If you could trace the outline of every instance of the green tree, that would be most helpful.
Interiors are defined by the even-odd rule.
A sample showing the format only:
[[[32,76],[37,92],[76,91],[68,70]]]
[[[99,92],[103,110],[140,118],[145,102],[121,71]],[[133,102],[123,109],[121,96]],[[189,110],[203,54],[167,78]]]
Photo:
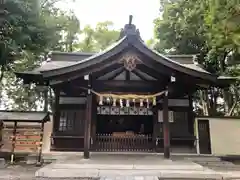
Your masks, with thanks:
[[[186,1],[178,0],[161,0],[161,9],[163,13],[163,16],[155,20],[155,37],[158,41],[155,47],[155,49],[162,53],[183,54],[199,54],[198,59],[199,63],[205,66],[206,69],[213,73],[220,75],[232,75],[239,76],[239,65],[238,67],[240,48],[239,38],[240,34],[240,0],[223,0],[219,1],[213,0],[190,0]],[[239,85],[235,84],[229,89],[221,90],[217,88],[211,89],[207,91],[202,91],[196,95],[196,102],[198,98],[201,109],[201,113],[206,114],[217,114],[216,109],[221,112],[222,105],[218,105],[215,97],[224,97],[224,104],[225,114],[235,114],[239,113],[238,109],[234,111],[232,107],[237,108],[239,101],[238,97],[239,93]]]
[[[100,50],[104,50],[105,49],[112,44],[119,38],[120,32],[116,30],[114,30],[113,26],[114,26],[113,22],[109,21],[104,21],[106,22],[99,22],[96,26],[94,33],[94,38],[96,42],[96,48]]]
[[[15,0],[9,0],[5,2],[5,6],[8,13],[3,19],[4,24],[1,28],[0,55],[1,77],[1,95],[3,96],[1,99],[1,104],[6,108],[22,110],[33,110],[39,108],[38,104],[42,104],[43,96],[41,92],[37,91],[33,85],[31,90],[24,88],[22,82],[17,82],[13,72],[16,71],[22,71],[31,70],[42,63],[41,62],[45,60],[48,52],[52,50],[67,51],[71,51],[74,42],[76,37],[75,36],[79,28],[79,22],[73,13],[65,12],[55,7],[54,3],[59,1],[50,0],[46,1],[28,0],[21,1]]]
[[[105,49],[112,44],[118,39],[120,32],[121,31],[114,30],[113,25],[114,25],[113,22],[109,21],[105,21],[105,22],[98,22],[95,28],[90,27],[92,26],[86,25],[84,28],[81,32],[82,39],[79,43],[75,48],[77,51],[88,52],[97,52]]]
[[[81,32],[81,36],[82,40],[77,44],[75,46],[76,51],[87,52],[94,52],[96,51],[94,37],[94,30],[88,25],[86,26],[85,26],[83,30]]]

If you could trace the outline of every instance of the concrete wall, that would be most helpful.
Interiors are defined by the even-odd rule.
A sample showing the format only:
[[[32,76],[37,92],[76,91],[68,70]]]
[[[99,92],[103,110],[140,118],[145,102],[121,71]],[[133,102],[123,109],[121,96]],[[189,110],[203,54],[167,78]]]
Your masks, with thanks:
[[[225,118],[206,118],[202,118],[203,119],[208,119],[209,121],[210,137],[212,154],[215,155],[240,155],[240,118],[238,119],[229,117],[229,118],[223,117]],[[197,118],[197,119],[201,119],[201,118]]]

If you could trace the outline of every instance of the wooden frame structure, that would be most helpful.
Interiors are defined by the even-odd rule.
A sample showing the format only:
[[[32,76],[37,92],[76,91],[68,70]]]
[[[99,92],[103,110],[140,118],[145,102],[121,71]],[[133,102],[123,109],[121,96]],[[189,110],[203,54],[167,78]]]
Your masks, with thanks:
[[[29,140],[35,144],[31,144],[31,148],[33,146],[37,148],[37,154],[38,152],[37,161],[37,165],[41,165],[42,163],[42,149],[43,139],[44,125],[48,120],[49,122],[50,118],[49,113],[45,112],[41,112],[31,111],[27,112],[19,111],[0,111],[0,120],[2,120],[5,125],[3,127],[3,131],[5,127],[6,128],[10,130],[12,130],[12,136],[11,133],[9,137],[5,134],[6,138],[4,139],[2,146],[6,145],[4,143],[10,143],[7,141],[11,141],[11,151],[10,149],[11,157],[11,163],[13,164],[14,162],[16,146],[17,142],[20,141],[21,146],[28,142],[28,140]],[[17,133],[18,134],[19,133],[18,126],[19,125],[23,127],[29,126],[28,125],[28,123],[34,123],[41,124],[40,127],[38,135],[33,135],[33,134],[23,135],[28,132],[23,132],[25,133],[19,136],[24,136],[24,140],[18,139]],[[39,136],[38,138],[33,141],[34,140],[29,137],[33,137],[31,136]],[[7,127],[6,123],[13,123],[13,126],[11,126]],[[23,148],[29,148],[28,146],[26,147]],[[38,132],[34,132],[34,134],[35,134]],[[26,150],[23,152],[27,152]],[[1,147],[0,150],[2,150]]]
[[[158,151],[158,144],[163,138],[164,150],[164,158],[170,158],[170,149],[171,135],[169,119],[169,110],[174,109],[184,109],[188,114],[185,118],[189,133],[193,135],[193,130],[192,95],[196,90],[213,86],[220,86],[224,85],[221,79],[205,70],[200,66],[193,62],[194,55],[162,55],[150,49],[146,46],[141,38],[138,29],[132,24],[130,16],[130,21],[122,30],[118,41],[105,50],[99,53],[74,53],[52,52],[50,55],[51,60],[44,65],[30,72],[17,72],[16,75],[24,80],[24,83],[33,83],[50,86],[54,90],[55,96],[53,135],[54,142],[58,143],[66,141],[66,146],[56,149],[60,150],[77,143],[84,145],[77,150],[84,150],[84,158],[89,158],[89,153],[96,138],[96,133],[97,105],[98,97],[92,92],[126,94],[130,93],[143,94],[150,94],[165,91],[164,95],[156,98],[157,104],[152,106],[153,116],[153,132],[152,137],[155,151]],[[59,131],[62,116],[61,112],[65,108],[82,112],[82,114],[70,123],[74,124],[69,127],[73,129],[70,134]],[[187,105],[182,107],[178,105],[177,101],[170,106],[171,99],[187,101]],[[158,115],[160,109],[163,113],[163,123],[159,122]],[[159,133],[161,128],[163,128],[163,132]],[[84,132],[80,131],[81,126]],[[77,117],[76,113],[72,116]],[[175,131],[180,128],[181,124]],[[69,138],[72,139],[70,143]]]

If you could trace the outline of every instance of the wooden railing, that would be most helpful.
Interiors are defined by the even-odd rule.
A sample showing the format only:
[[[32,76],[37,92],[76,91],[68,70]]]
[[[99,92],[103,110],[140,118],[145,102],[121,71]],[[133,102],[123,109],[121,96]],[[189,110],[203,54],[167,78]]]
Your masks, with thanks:
[[[139,151],[141,152],[152,151],[153,147],[152,137],[149,135],[134,135],[126,136],[128,135],[122,136],[114,136],[110,134],[97,134],[96,137],[94,145],[94,149],[97,151],[113,152],[120,151],[124,151],[128,152],[135,151],[133,152]]]

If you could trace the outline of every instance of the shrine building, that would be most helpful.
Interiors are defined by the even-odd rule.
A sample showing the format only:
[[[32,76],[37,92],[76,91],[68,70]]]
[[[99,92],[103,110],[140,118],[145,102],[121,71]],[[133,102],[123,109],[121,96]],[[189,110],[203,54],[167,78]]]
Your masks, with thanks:
[[[103,51],[98,53],[70,52],[52,52],[47,62],[40,67],[28,72],[20,72],[16,73],[19,78],[23,79],[25,84],[29,84],[34,83],[38,86],[45,86],[45,95],[48,96],[50,87],[54,93],[53,120],[53,126],[51,138],[51,150],[60,151],[84,151],[84,158],[90,158],[90,152],[98,151],[115,152],[129,151],[140,152],[160,152],[164,153],[165,158],[169,158],[171,152],[192,153],[196,153],[196,134],[194,128],[193,95],[197,90],[217,86],[223,86],[225,82],[221,78],[205,70],[195,62],[195,55],[166,55],[160,54],[147,47],[143,40],[141,39],[139,31],[132,22],[130,17],[130,20],[121,31],[119,39],[111,46]],[[204,141],[206,153],[209,147],[209,138]]]

